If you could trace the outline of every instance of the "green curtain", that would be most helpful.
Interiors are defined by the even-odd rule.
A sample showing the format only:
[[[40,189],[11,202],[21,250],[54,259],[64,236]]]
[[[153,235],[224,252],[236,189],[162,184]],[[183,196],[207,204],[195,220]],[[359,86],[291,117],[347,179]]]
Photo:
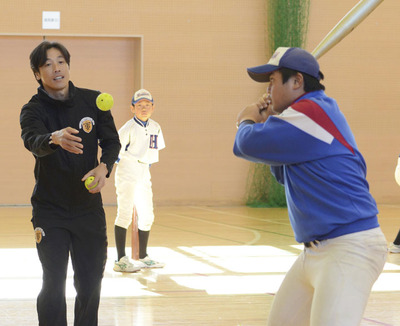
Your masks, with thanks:
[[[266,18],[265,33],[266,55],[266,61],[270,58],[277,47],[304,47],[307,35],[310,0],[266,0],[265,4]],[[246,205],[254,207],[286,207],[284,187],[278,184],[270,172],[270,167],[263,164],[256,164],[252,163],[249,172],[246,192],[247,196]]]

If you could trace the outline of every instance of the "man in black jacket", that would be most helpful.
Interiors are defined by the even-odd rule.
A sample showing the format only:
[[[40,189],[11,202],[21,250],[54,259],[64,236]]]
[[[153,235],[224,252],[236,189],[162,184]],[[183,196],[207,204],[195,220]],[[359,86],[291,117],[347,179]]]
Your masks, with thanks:
[[[68,261],[70,254],[74,271],[74,283],[77,293],[75,304],[75,326],[98,326],[98,313],[101,285],[105,266],[107,250],[106,221],[100,192],[112,170],[120,149],[119,137],[110,111],[101,111],[96,106],[96,99],[100,92],[75,87],[69,79],[70,53],[61,43],[43,41],[33,50],[30,56],[31,67],[35,77],[39,84],[38,91],[22,109],[20,114],[21,134],[25,146],[35,157],[35,185],[31,199],[33,210],[32,221],[36,239],[36,246],[43,270],[43,282],[41,291],[37,299],[39,326],[67,326],[65,289]],[[84,182],[91,175],[94,179],[90,186],[98,185],[89,190],[85,188]],[[98,160],[98,146],[101,147],[100,164]]]

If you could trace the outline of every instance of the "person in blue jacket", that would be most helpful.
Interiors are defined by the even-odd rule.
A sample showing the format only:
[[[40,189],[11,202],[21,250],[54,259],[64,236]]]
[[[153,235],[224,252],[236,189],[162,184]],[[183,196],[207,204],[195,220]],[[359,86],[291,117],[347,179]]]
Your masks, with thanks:
[[[269,83],[267,91],[257,102],[246,107],[238,115],[238,128],[234,145],[234,154],[247,160],[270,165],[272,173],[278,182],[284,185],[290,221],[297,241],[304,244],[304,250],[288,272],[275,297],[269,316],[268,325],[356,326],[360,324],[372,286],[382,271],[387,255],[387,243],[378,223],[376,202],[371,195],[366,177],[366,164],[358,148],[350,127],[335,100],[325,94],[325,87],[320,82],[324,77],[315,58],[304,49],[279,47],[267,64],[247,69],[249,76],[255,81]]]

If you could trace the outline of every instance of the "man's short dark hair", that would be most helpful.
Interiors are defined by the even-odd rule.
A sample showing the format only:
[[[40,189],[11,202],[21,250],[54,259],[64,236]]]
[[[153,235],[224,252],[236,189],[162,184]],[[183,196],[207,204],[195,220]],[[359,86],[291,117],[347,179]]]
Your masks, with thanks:
[[[39,72],[39,68],[44,65],[47,59],[47,51],[52,48],[55,48],[59,50],[64,58],[69,67],[70,63],[70,54],[66,48],[66,47],[59,43],[55,42],[43,41],[31,52],[30,57],[30,62],[31,68],[34,74]],[[41,80],[38,80],[39,84],[42,85]]]
[[[307,74],[294,70],[287,68],[282,68],[278,70],[281,72],[283,85],[284,84],[288,81],[290,77],[294,76],[298,73],[302,73],[304,80],[304,91],[307,92],[315,91],[320,90],[325,90],[325,86],[321,84],[319,80]],[[320,77],[320,79],[323,80],[324,76],[321,71],[320,73],[319,71]]]

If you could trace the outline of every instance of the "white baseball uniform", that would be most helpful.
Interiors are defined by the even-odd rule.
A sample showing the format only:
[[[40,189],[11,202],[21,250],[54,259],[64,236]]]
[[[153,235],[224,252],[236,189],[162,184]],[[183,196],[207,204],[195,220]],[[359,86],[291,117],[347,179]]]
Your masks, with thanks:
[[[121,144],[121,149],[117,163],[115,178],[115,182],[118,207],[115,225],[127,229],[132,221],[133,208],[136,207],[138,218],[138,228],[143,231],[150,231],[152,225],[154,220],[152,184],[149,168],[151,164],[158,162],[159,158],[159,150],[165,148],[165,143],[160,125],[151,118],[145,123],[135,117],[125,123],[118,132]]]

